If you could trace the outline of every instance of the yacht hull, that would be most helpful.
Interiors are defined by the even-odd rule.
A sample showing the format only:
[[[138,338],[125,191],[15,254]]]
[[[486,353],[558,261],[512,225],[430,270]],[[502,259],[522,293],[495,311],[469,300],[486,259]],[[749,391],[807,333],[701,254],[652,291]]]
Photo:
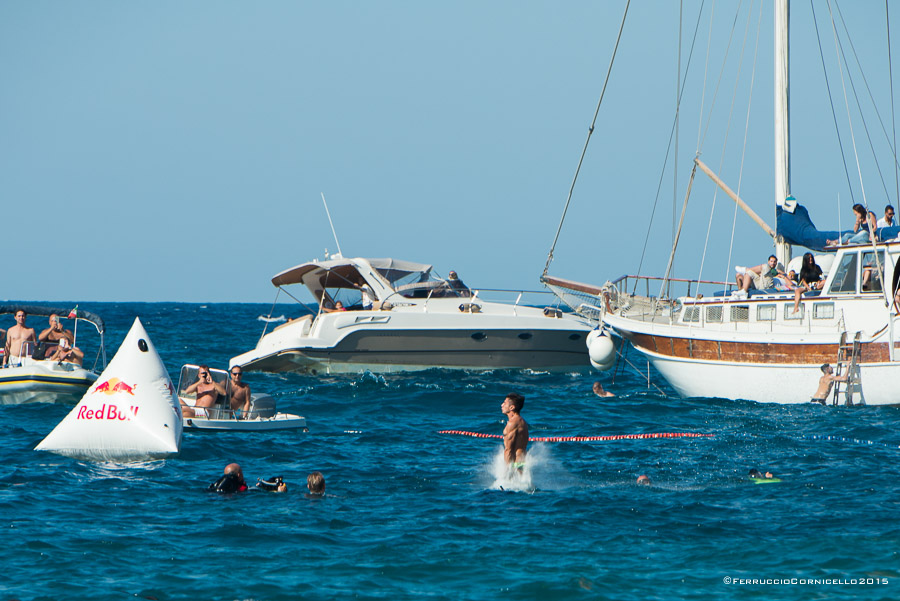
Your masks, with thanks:
[[[380,373],[415,371],[434,368],[477,370],[504,369],[532,369],[544,371],[566,371],[586,369],[588,364],[585,336],[589,329],[581,329],[541,331],[507,330],[415,330],[365,331],[351,332],[332,348],[318,348],[311,346],[284,348],[272,353],[258,354],[253,351],[234,358],[231,365],[240,365],[246,370],[277,372],[324,373],[328,374],[369,372]]]

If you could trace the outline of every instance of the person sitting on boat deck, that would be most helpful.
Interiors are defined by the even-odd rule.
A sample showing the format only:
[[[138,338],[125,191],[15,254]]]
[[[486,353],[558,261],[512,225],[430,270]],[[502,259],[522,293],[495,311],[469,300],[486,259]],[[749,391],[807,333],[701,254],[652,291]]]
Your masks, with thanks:
[[[326,313],[337,312],[341,312],[346,311],[346,309],[341,301],[336,301],[333,308],[331,308],[324,306],[322,307],[322,311]]]
[[[471,291],[458,276],[457,272],[451,270],[448,275],[448,283],[451,289],[455,291],[460,296],[471,296]]]
[[[208,365],[200,365],[198,371],[198,381],[190,385],[184,390],[184,394],[189,394],[196,393],[196,404],[192,407],[181,401],[182,407],[182,415],[185,417],[208,417],[209,414],[207,410],[215,405],[220,395],[225,397],[226,393],[225,386],[212,378]]]
[[[834,376],[832,367],[828,363],[824,363],[820,368],[823,373],[819,380],[819,384],[817,389],[810,402],[819,403],[825,406],[827,398],[831,392],[834,382],[847,382],[847,375],[839,376]]]
[[[51,314],[48,321],[50,326],[39,334],[38,340],[48,345],[45,351],[44,357],[51,360],[72,362],[80,366],[83,362],[84,355],[80,348],[74,347],[74,335],[70,330],[64,329],[57,314]]]
[[[325,480],[323,474],[317,470],[308,475],[307,480],[308,489],[309,491],[308,496],[317,496],[319,497],[324,496],[325,490]]]
[[[605,390],[602,385],[599,381],[594,381],[592,388],[593,392],[599,397],[615,397],[615,394]]]
[[[240,410],[240,419],[246,419],[249,417],[251,398],[250,386],[242,381],[242,368],[238,366],[233,366],[230,371],[231,379],[231,396],[230,407],[233,412]]]
[[[794,305],[792,313],[798,313],[801,296],[804,292],[821,289],[824,284],[822,268],[816,263],[813,254],[808,252],[803,255],[799,278],[799,283],[795,288],[795,294]]]
[[[224,475],[220,477],[217,481],[209,485],[208,492],[230,493],[243,492],[248,490],[240,465],[236,463],[231,463],[226,466],[224,470]]]
[[[783,280],[788,289],[792,289],[792,284],[790,284],[787,277],[782,271],[777,268],[778,263],[776,255],[770,255],[766,263],[751,268],[736,267],[737,273],[736,279],[739,289],[736,293],[739,296],[746,297],[748,290],[752,287],[758,290],[764,290],[770,288],[774,285],[775,278],[780,276]]]
[[[826,240],[826,245],[831,246],[843,244],[862,244],[870,241],[870,229],[873,234],[877,228],[874,213],[868,213],[863,205],[858,203],[853,205],[852,209],[854,213],[855,220],[853,232],[848,232],[842,235],[841,238],[833,240]]]
[[[25,343],[29,342],[36,342],[36,337],[35,330],[26,326],[25,322],[27,317],[26,311],[20,309],[16,312],[15,317],[17,323],[7,331],[6,341],[4,349],[3,366],[17,366],[21,364],[22,358],[25,354]]]
[[[511,468],[521,473],[524,469],[528,439],[529,428],[527,422],[521,417],[520,413],[524,405],[524,397],[516,393],[510,393],[505,398],[501,406],[501,410],[508,418],[508,422],[503,432],[504,442],[504,455],[506,463]]]
[[[892,205],[888,204],[885,208],[884,215],[882,218],[877,221],[876,226],[880,229],[886,227],[894,227],[894,219],[895,211]]]

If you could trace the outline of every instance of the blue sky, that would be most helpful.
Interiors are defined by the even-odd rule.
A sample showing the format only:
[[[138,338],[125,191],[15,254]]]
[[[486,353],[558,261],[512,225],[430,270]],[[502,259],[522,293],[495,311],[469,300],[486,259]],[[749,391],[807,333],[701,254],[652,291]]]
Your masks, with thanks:
[[[5,208],[3,298],[27,300],[119,301],[268,302],[275,296],[269,277],[286,268],[336,250],[319,193],[325,193],[345,256],[396,257],[434,264],[439,274],[454,269],[473,287],[536,289],[609,63],[625,2],[188,2],[33,2],[0,3],[0,190]],[[674,113],[679,6],[672,1],[633,2],[614,71],[550,273],[595,284],[638,269]],[[738,175],[760,3],[718,2],[707,79],[718,78],[725,44],[735,22],[735,36],[702,157],[764,217],[774,225],[772,169],[771,2],[764,2],[743,178]],[[795,3],[793,16],[793,191],[823,230],[847,226],[851,194],[840,161],[807,3]],[[850,32],[889,132],[891,127],[883,2],[844,6]],[[679,209],[695,149],[711,2],[707,2],[682,107],[677,195]],[[713,198],[712,185],[697,179],[674,276],[697,277]],[[703,278],[730,278],[733,203],[718,195]],[[666,173],[642,272],[662,274],[672,239],[674,180]],[[744,215],[738,215],[732,264],[760,264],[772,249],[766,235]],[[855,116],[868,203],[879,211],[887,199]],[[735,84],[734,75],[749,16],[749,35],[724,160],[721,151]],[[870,123],[890,194],[895,201],[894,172],[877,122]],[[684,65],[700,2],[684,3]],[[817,3],[821,28],[827,25],[827,5]],[[826,36],[826,53],[833,65],[834,41]],[[837,115],[846,128],[846,109],[839,103]]]

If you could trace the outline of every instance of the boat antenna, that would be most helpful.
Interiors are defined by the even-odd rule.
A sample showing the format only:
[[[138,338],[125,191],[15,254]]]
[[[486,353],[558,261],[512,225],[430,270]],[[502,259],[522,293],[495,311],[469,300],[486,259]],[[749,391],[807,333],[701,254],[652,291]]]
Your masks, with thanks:
[[[338,250],[339,255],[343,257],[343,255],[336,233],[330,213],[327,204],[324,194],[325,193],[321,193],[321,195],[326,212]]]

